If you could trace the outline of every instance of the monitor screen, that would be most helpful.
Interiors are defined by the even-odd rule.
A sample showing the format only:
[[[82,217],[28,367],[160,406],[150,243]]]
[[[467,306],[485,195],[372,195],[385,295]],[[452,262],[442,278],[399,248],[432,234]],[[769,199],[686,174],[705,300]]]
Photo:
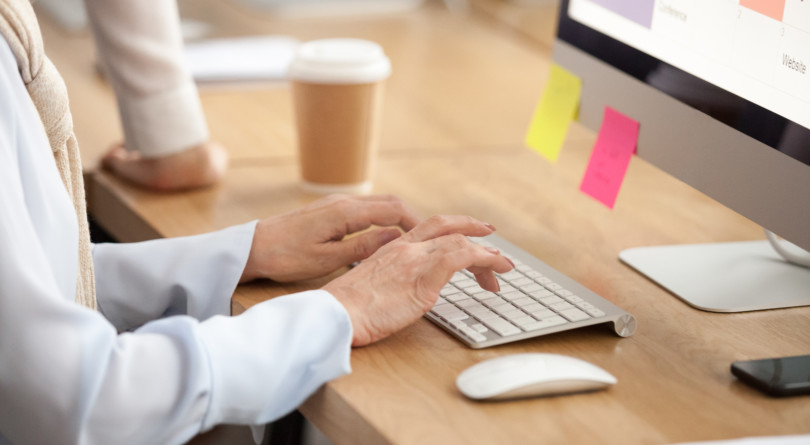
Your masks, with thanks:
[[[810,249],[810,0],[561,0],[557,41],[554,45],[554,61],[583,79],[579,121],[597,131],[607,105],[640,122],[638,155],[728,207],[804,249]],[[792,270],[794,287],[786,288],[785,294],[801,293],[806,301],[781,305],[810,304],[810,271]],[[762,309],[770,306],[759,304],[753,294],[750,301],[716,305],[691,302],[696,307],[725,311]],[[734,294],[738,290],[720,286],[708,292],[716,294]],[[659,261],[658,268],[676,270],[669,256]],[[766,289],[775,283],[765,279],[745,285]],[[744,273],[758,280],[760,263]],[[664,280],[651,277],[655,281],[679,295]],[[729,256],[716,262],[740,263]],[[763,256],[759,250],[753,256]]]
[[[810,172],[810,25],[810,0],[564,0],[561,6],[558,40],[643,83],[737,132],[780,152],[802,166],[792,168],[809,183]],[[758,207],[761,203],[740,206],[714,193],[705,178],[692,181],[695,171],[680,174],[658,165],[766,227],[810,250],[810,230],[785,230],[748,211],[746,207]],[[712,143],[735,144],[739,139],[712,134],[690,144],[702,147],[710,137]],[[810,216],[810,189],[804,188],[807,198],[802,202],[784,205],[784,209],[799,207],[804,218]],[[645,116],[655,112],[664,117],[673,114],[667,103],[643,109]],[[555,47],[555,57],[566,67],[566,58]],[[746,153],[740,150],[724,160],[730,162]],[[714,164],[716,174],[727,168],[726,164]],[[644,157],[645,149],[655,149],[640,143],[639,154]],[[583,88],[596,89],[598,79]],[[775,169],[780,167],[767,164],[759,167]],[[761,188],[770,188],[767,177]],[[645,94],[642,89],[631,94]],[[797,190],[783,190],[792,194]]]
[[[606,51],[593,43],[601,40],[585,37],[584,28],[579,31],[561,33],[561,37],[584,38],[576,41],[594,55],[645,81],[650,82],[664,89],[671,86],[673,95],[709,113],[749,135],[777,149],[784,134],[780,131],[793,122],[806,135],[810,134],[810,28],[810,3],[799,0],[736,1],[718,0],[701,1],[607,0],[570,0],[564,31],[579,24],[610,37],[614,45]],[[810,154],[810,146],[804,145],[803,162]],[[747,114],[757,114],[758,121],[746,120]],[[706,91],[707,101],[694,94]],[[722,108],[733,114],[722,113]]]

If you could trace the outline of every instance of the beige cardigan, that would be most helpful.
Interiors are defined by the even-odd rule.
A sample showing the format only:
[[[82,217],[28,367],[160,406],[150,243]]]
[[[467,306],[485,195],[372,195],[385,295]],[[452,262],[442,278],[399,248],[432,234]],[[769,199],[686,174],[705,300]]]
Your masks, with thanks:
[[[70,112],[66,87],[60,75],[45,54],[40,30],[29,0],[0,0],[0,33],[8,43],[16,60],[21,77],[38,112],[46,132],[61,179],[72,199],[78,222],[79,235],[78,240],[79,267],[75,300],[80,304],[95,309],[96,305],[93,263],[86,210],[85,196],[81,164],[77,143],[73,130],[73,124]]]

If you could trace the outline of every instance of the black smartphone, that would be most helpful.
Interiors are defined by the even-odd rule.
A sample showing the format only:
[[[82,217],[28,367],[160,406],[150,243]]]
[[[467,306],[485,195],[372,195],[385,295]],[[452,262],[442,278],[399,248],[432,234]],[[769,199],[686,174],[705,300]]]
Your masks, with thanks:
[[[764,392],[769,395],[779,397],[806,394],[810,394],[810,355],[797,356],[733,362],[731,366],[731,373],[742,381]]]

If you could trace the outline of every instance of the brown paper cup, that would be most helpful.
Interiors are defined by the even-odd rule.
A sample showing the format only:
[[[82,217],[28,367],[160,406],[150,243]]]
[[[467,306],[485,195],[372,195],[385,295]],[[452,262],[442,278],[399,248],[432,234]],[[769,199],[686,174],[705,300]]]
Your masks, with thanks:
[[[291,66],[290,77],[292,83],[302,182],[304,190],[317,193],[369,193],[372,187],[372,172],[377,149],[384,81],[390,72],[390,63],[379,46],[372,42],[354,39],[328,39],[303,44]]]
[[[305,189],[319,193],[368,193],[371,189],[372,170],[377,149],[383,90],[383,82],[360,84],[320,84],[295,81],[293,87],[302,184]]]

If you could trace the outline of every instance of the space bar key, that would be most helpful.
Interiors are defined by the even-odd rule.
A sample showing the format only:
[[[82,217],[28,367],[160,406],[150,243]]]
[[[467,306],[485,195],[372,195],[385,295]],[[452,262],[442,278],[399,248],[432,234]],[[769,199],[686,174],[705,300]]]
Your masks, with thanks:
[[[522,332],[522,331],[508,322],[502,319],[498,318],[495,318],[487,320],[481,320],[485,325],[497,333],[502,336],[508,336],[518,334]]]

